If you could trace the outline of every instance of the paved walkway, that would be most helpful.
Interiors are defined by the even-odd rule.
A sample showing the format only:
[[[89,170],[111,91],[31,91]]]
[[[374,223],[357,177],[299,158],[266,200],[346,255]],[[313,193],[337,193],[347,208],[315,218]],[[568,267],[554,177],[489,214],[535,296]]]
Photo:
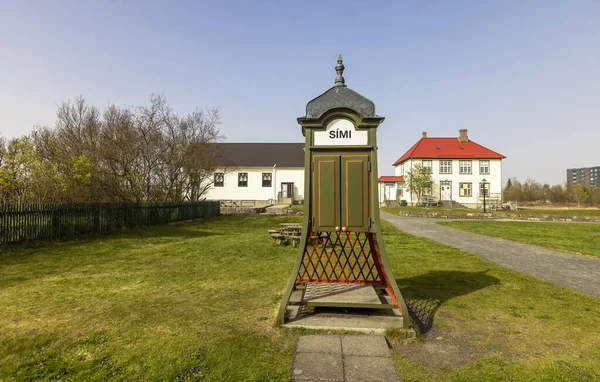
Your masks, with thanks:
[[[413,235],[427,238],[437,242],[470,252],[500,265],[559,284],[590,295],[600,298],[600,259],[598,258],[553,250],[467,232],[439,225],[438,221],[448,221],[448,219],[414,218],[402,217],[381,211],[381,218],[388,221],[401,230]]]
[[[391,358],[390,351],[384,336],[368,335],[309,335],[300,337],[297,343],[296,352],[292,369],[292,378],[294,382],[320,381],[351,382],[358,381],[362,382],[379,381],[392,382],[400,380]]]

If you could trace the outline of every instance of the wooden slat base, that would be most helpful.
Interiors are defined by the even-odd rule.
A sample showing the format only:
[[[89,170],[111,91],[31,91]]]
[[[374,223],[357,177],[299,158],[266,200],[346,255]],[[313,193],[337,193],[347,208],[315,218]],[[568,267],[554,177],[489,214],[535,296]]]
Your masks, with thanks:
[[[398,307],[387,299],[377,294],[373,285],[357,284],[334,284],[308,283],[305,289],[297,289],[292,294],[289,303],[291,305],[296,305],[320,307],[336,307],[359,308],[382,309],[394,309]]]

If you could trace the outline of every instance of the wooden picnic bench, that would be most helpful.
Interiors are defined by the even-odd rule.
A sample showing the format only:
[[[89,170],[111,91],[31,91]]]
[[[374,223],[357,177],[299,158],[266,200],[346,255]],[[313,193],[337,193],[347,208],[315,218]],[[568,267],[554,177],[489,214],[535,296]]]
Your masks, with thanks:
[[[299,244],[301,237],[302,226],[297,223],[280,223],[280,229],[269,229],[268,232],[271,238],[274,240],[275,244],[281,244],[285,240],[289,241],[295,246]]]
[[[275,241],[275,244],[281,244],[282,240],[284,239],[284,235],[279,232],[281,231],[277,230],[268,230],[269,233],[271,238]]]

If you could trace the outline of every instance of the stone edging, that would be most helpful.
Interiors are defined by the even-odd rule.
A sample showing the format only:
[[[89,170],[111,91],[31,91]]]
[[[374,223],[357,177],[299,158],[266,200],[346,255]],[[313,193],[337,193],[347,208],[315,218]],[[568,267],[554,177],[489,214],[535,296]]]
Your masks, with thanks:
[[[512,214],[501,212],[484,213],[480,212],[469,213],[459,212],[445,212],[413,211],[400,211],[399,216],[411,217],[457,219],[507,219],[518,220],[541,221],[552,221],[575,222],[600,222],[600,217],[596,216],[567,216],[545,215]]]

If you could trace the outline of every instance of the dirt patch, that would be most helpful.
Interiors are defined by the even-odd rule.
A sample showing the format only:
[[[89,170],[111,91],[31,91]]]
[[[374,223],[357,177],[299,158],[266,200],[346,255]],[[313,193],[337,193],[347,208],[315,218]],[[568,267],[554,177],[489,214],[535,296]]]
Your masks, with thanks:
[[[434,324],[430,330],[415,341],[393,344],[392,349],[409,361],[430,368],[459,367],[472,362],[485,354],[496,352],[507,358],[521,358],[523,355],[509,348],[508,339],[503,333],[494,334],[493,344],[490,344],[480,331],[465,327],[461,322],[465,320],[447,312],[441,312],[437,314],[453,324],[448,327],[440,327]]]

